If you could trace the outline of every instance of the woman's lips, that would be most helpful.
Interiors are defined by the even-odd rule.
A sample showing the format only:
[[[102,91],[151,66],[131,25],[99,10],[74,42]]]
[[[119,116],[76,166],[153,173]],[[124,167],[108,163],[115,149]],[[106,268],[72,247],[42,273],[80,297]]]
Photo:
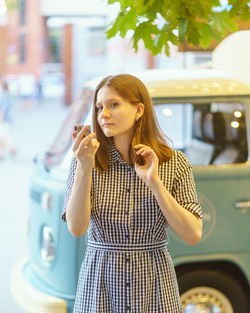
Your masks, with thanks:
[[[103,127],[108,127],[114,125],[110,123],[105,123],[104,122]]]

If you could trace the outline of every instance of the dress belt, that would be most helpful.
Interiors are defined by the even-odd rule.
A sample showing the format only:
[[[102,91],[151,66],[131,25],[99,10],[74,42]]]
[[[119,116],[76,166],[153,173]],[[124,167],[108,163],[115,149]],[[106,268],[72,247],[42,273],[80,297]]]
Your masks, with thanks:
[[[166,240],[165,240],[158,242],[151,243],[131,244],[121,244],[105,243],[88,240],[88,248],[93,248],[93,249],[109,251],[126,252],[144,252],[162,250],[166,249],[167,244]]]

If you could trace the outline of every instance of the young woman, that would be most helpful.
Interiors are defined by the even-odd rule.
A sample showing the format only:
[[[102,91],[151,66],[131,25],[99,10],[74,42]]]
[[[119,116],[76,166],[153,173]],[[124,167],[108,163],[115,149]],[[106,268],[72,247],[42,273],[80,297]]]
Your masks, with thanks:
[[[182,152],[171,150],[159,128],[148,92],[143,83],[134,76],[123,74],[104,78],[96,88],[94,99],[93,122],[94,132],[84,137],[87,127],[83,128],[76,137],[74,132],[73,152],[75,156],[72,161],[66,191],[63,219],[67,221],[69,232],[78,237],[88,231],[88,246],[79,276],[74,313],[181,313],[181,306],[175,272],[167,247],[167,228],[169,224],[178,235],[190,245],[198,243],[202,234],[201,208],[197,198],[190,164]]]

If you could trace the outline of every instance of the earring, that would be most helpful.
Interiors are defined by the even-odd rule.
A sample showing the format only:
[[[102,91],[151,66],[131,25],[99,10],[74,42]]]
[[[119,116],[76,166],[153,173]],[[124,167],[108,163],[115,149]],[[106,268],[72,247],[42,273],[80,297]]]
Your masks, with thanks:
[[[140,117],[136,117],[136,122],[138,122],[139,118]]]

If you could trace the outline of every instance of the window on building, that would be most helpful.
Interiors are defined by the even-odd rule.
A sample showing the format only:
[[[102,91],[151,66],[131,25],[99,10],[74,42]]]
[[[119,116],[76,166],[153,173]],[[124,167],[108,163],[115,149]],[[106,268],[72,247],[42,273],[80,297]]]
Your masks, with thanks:
[[[105,53],[106,41],[105,32],[103,27],[91,27],[90,29],[89,27],[89,31],[88,36],[89,34],[88,41],[88,51],[89,55],[104,55]]]
[[[23,35],[20,35],[19,40],[19,47],[20,59],[20,63],[23,64],[26,62],[26,37],[23,33]]]
[[[26,0],[19,0],[19,5],[20,21],[20,25],[25,25],[26,21]]]
[[[54,27],[52,28],[48,28],[48,57],[47,62],[50,63],[58,63],[62,62],[62,39],[63,35],[62,32],[62,28],[58,27]]]

